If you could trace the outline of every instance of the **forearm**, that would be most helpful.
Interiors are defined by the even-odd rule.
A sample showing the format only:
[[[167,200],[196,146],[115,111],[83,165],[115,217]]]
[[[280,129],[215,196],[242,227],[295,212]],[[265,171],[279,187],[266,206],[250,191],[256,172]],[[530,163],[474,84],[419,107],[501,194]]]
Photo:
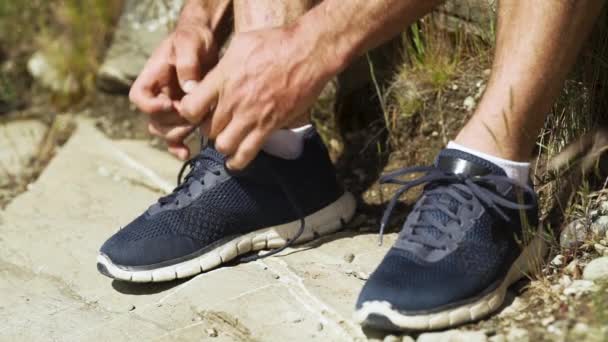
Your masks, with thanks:
[[[296,34],[305,37],[309,46],[326,51],[325,56],[329,68],[334,73],[339,72],[345,68],[357,57],[395,36],[413,22],[432,10],[436,6],[443,0],[378,0],[374,1],[364,0],[325,0],[299,19],[293,29]]]
[[[192,25],[209,27],[214,32],[218,29],[223,17],[227,10],[232,0],[187,0],[182,9],[177,25]]]

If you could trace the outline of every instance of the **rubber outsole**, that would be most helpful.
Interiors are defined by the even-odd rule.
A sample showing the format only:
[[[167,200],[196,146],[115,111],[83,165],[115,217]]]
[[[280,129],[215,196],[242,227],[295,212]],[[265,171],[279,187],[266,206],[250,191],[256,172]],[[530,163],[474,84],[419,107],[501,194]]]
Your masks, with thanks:
[[[363,303],[362,307],[355,312],[354,320],[366,327],[382,330],[399,331],[424,331],[444,329],[479,320],[496,311],[502,306],[508,288],[523,277],[532,274],[535,270],[539,270],[547,250],[546,244],[540,231],[538,235],[527,245],[508,271],[507,275],[499,286],[494,290],[483,296],[463,305],[436,312],[416,315],[404,313],[392,308],[391,304],[385,301],[372,301]]]
[[[189,260],[154,269],[138,270],[128,269],[124,266],[114,264],[105,254],[99,254],[97,258],[97,268],[100,273],[111,278],[123,281],[143,283],[148,282],[161,282],[190,277],[216,268],[232,260],[241,255],[257,251],[280,248],[296,235],[300,227],[300,220],[258,230],[233,239]],[[305,218],[305,230],[295,243],[301,243],[309,241],[319,236],[330,234],[340,230],[344,224],[352,218],[356,209],[356,201],[353,195],[346,191],[339,199],[320,210],[310,215]]]

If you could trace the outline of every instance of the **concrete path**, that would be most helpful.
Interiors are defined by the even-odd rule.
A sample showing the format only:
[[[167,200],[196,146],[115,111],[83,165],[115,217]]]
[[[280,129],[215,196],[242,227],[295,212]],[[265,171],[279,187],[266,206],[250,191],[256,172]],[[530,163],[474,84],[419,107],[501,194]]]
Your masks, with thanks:
[[[110,141],[87,121],[80,121],[74,134],[28,191],[12,201],[0,216],[0,341],[165,341],[188,340],[241,341],[335,341],[366,340],[365,335],[351,319],[354,302],[363,282],[395,238],[394,234],[388,236],[383,247],[378,247],[376,234],[356,235],[352,232],[342,232],[260,261],[221,268],[185,281],[151,285],[137,285],[115,282],[97,273],[95,259],[99,247],[112,233],[132,219],[174,186],[176,174],[181,164],[167,155],[148,146],[142,141]],[[355,256],[352,262],[344,256],[351,253]]]

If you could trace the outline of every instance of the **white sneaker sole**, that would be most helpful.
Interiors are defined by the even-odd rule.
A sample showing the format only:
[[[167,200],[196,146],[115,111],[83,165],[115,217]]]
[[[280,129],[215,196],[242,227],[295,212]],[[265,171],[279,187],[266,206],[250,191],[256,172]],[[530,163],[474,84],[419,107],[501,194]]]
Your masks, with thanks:
[[[390,303],[383,301],[372,301],[363,303],[362,307],[354,313],[354,320],[365,326],[388,330],[434,330],[443,329],[478,320],[499,309],[503,303],[508,288],[514,283],[526,275],[530,275],[539,269],[547,249],[546,244],[539,229],[538,235],[527,245],[511,267],[501,284],[493,291],[467,304],[437,312],[425,314],[408,315],[393,309]]]
[[[218,246],[207,252],[192,259],[155,269],[143,270],[134,270],[116,265],[105,255],[99,254],[97,258],[97,266],[100,273],[115,279],[131,282],[161,282],[190,277],[213,269],[241,255],[255,251],[280,248],[296,235],[300,227],[300,220],[262,229],[240,236]],[[305,218],[305,231],[294,243],[302,243],[313,239],[319,236],[334,233],[353,217],[356,209],[356,201],[352,194],[345,192],[339,199],[320,210],[310,215]]]

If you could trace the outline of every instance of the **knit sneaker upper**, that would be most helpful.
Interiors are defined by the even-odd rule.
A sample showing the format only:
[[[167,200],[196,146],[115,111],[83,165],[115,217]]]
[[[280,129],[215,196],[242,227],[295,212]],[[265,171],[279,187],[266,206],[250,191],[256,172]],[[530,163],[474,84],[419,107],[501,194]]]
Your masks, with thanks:
[[[511,264],[520,252],[520,242],[524,225],[537,225],[536,196],[531,188],[520,185],[506,176],[501,168],[485,160],[461,151],[446,149],[440,153],[434,166],[405,169],[385,176],[383,182],[401,183],[402,187],[388,207],[382,222],[386,222],[399,196],[413,186],[425,183],[424,191],[406,220],[396,242],[366,284],[357,303],[358,308],[366,301],[387,301],[400,311],[433,311],[479,294],[503,278]],[[425,172],[423,177],[411,181],[404,181],[396,178],[412,172]]]

